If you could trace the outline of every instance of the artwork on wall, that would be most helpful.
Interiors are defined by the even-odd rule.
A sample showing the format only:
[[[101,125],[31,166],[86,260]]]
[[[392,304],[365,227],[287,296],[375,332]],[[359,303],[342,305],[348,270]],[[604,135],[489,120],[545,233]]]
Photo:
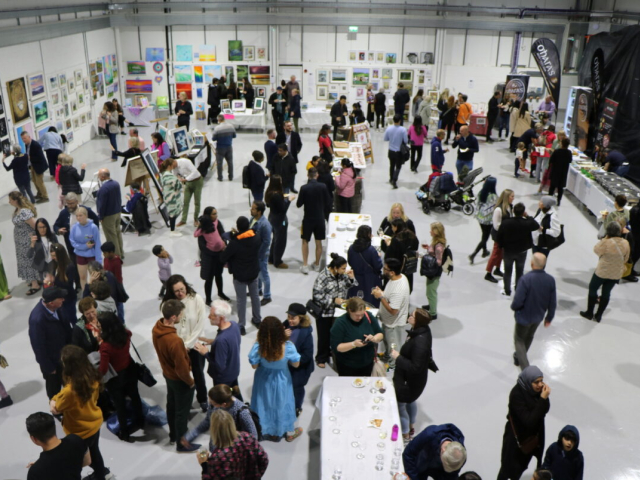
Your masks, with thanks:
[[[257,50],[257,58],[258,60],[262,60],[266,59],[266,48],[262,47],[258,47]]]
[[[75,78],[72,76],[74,75],[70,75],[67,80],[67,87],[69,92],[74,92],[75,90]]]
[[[384,61],[384,52],[378,51],[376,51],[375,60],[375,61],[379,63],[383,63]]]
[[[67,119],[66,121],[65,119],[65,129],[68,131],[72,129],[72,123],[71,119]]]
[[[393,79],[393,69],[387,68],[383,68],[381,71],[381,78],[384,79]]]
[[[390,81],[386,80],[384,80],[382,84],[384,89],[388,91],[390,88]]]
[[[234,67],[232,66],[225,66],[225,76],[227,85],[231,84],[229,83],[235,81]]]
[[[329,92],[338,92],[339,90],[339,85],[335,84],[331,84],[330,86],[329,84]]]
[[[204,82],[210,84],[214,78],[220,78],[222,75],[222,66],[218,65],[204,65]]]
[[[42,138],[49,130],[50,127],[51,129],[51,125],[48,124],[37,128],[36,134],[38,140]]]
[[[249,72],[248,65],[237,65],[236,70],[237,77],[237,81],[239,82],[249,76]]]
[[[63,102],[67,102],[68,100],[68,92],[66,87],[64,87],[60,89],[61,95],[61,101]]]
[[[138,79],[134,80],[126,80],[125,82],[126,94],[135,94],[152,93],[153,89],[152,84],[152,80],[143,80]]]
[[[357,51],[353,50],[350,50],[348,53],[348,60],[349,62],[353,62],[357,61]]]
[[[71,111],[72,113],[76,113],[78,108],[77,106],[77,102],[75,99],[71,99],[70,103],[71,107]]]
[[[356,99],[363,99],[365,94],[365,89],[366,88],[360,87],[356,89]]]
[[[255,47],[253,46],[244,46],[243,49],[243,60],[246,61],[254,61],[255,59]]]
[[[86,113],[85,113],[80,116],[80,121],[81,125],[86,125],[87,122],[87,118]]]
[[[371,51],[367,52],[367,61],[370,62],[374,62],[375,60],[375,52]]]
[[[373,92],[374,91],[378,91],[379,89],[379,82],[375,81],[373,82],[371,82]]]
[[[371,78],[374,79],[379,79],[380,77],[380,70],[378,69],[372,69],[372,73]]]
[[[328,98],[328,90],[327,86],[323,85],[317,85],[316,98],[318,100],[327,100]]]
[[[64,120],[57,120],[55,126],[58,131],[58,133],[64,133],[65,129],[64,128]]]
[[[414,52],[411,52],[407,54],[407,57],[408,63],[413,64],[417,63],[419,59],[419,58],[418,54]]]
[[[243,50],[242,41],[234,40],[230,40],[228,43],[228,55],[229,61],[243,61]]]
[[[385,58],[385,63],[392,64],[393,64],[397,63],[397,54],[393,53],[386,53]]]
[[[78,92],[77,95],[78,104],[78,108],[83,108],[85,105],[85,93],[83,92]]]
[[[176,83],[176,95],[178,98],[180,94],[184,92],[187,96],[187,98],[191,100],[192,98],[192,84],[190,83]]]
[[[143,61],[127,61],[127,75],[146,75],[146,63]]]
[[[152,68],[154,72],[159,74],[159,73],[163,72],[164,68],[163,64],[160,62],[155,62],[152,67]]]
[[[258,87],[254,90],[256,91],[256,96],[262,98],[266,97],[266,88],[264,87]]]
[[[333,101],[337,101],[338,99],[338,92],[329,92],[328,95],[328,100]]]
[[[2,150],[3,154],[9,156],[11,152],[11,144],[9,138],[2,140],[1,144],[2,146]]]
[[[412,82],[413,80],[413,71],[411,70],[399,70],[398,73],[399,77],[399,81],[406,82]]]
[[[260,111],[263,109],[264,105],[264,99],[262,98],[257,98],[254,100],[254,104],[253,108],[254,112],[256,110]]]
[[[316,82],[319,84],[328,84],[329,82],[329,74],[328,70],[324,69],[320,69],[322,70],[316,70]]]
[[[367,85],[369,82],[370,69],[366,68],[353,68],[352,83],[354,85]]]
[[[105,56],[104,59],[104,65],[105,73],[104,80],[105,78],[105,83],[107,86],[112,84],[113,82],[113,69],[111,63],[111,57],[109,56]]]
[[[66,134],[67,140],[70,144],[71,143],[74,141],[74,133],[72,129],[71,131],[71,127],[69,127]]]
[[[427,64],[434,64],[434,54],[431,52],[421,52],[420,55],[420,63]]]
[[[15,128],[16,138],[21,147],[23,152],[26,152],[26,148],[21,136],[22,132],[28,132],[31,138],[35,138],[33,124],[30,120],[20,125]]]
[[[65,119],[70,117],[70,114],[71,112],[69,103],[65,103],[64,106],[64,115]]]
[[[30,113],[25,82],[24,78],[22,77],[17,79],[7,82],[7,86],[8,100],[14,124],[17,124],[29,118],[30,118]]]
[[[358,55],[357,60],[360,61],[364,61],[366,60],[366,56],[367,52],[365,51],[358,51]]]
[[[83,74],[82,70],[76,70],[75,73],[75,81],[77,86],[80,87],[81,87],[83,79]]]
[[[181,127],[176,129],[170,130],[169,133],[177,154],[183,153],[189,150],[190,148],[186,127]]]
[[[332,69],[331,72],[331,82],[334,83],[346,83],[347,79],[347,70],[345,69]]]
[[[163,62],[165,59],[164,48],[158,47],[147,47],[146,52],[145,60],[148,62]]]
[[[58,79],[57,75],[56,75],[49,77],[49,89],[52,90],[57,90],[58,88]]]
[[[249,66],[250,81],[254,86],[259,85],[269,85],[270,81],[270,66]]]
[[[220,105],[222,110],[230,110],[231,108],[231,104],[229,100],[221,100]]]
[[[5,109],[1,94],[1,88],[0,90],[0,115],[5,113]]]
[[[45,82],[43,73],[37,73],[28,76],[29,92],[29,96],[31,100],[39,98],[45,95]]]
[[[203,83],[204,79],[204,73],[203,66],[201,65],[194,65],[193,69],[194,79],[195,83]]]
[[[61,88],[65,86],[66,86],[66,74],[59,74],[58,77],[58,83]],[[100,65],[102,65],[101,63]]]
[[[84,77],[83,82],[84,90],[87,92],[91,91],[90,90],[90,82],[88,77]]]
[[[73,128],[76,129],[80,128],[80,120],[78,116],[75,116],[73,119]]]
[[[58,106],[60,103],[60,92],[56,91],[55,92],[51,92],[51,100],[52,106]]]
[[[40,101],[33,104],[34,121],[36,127],[42,124],[49,121],[48,100],[44,99]]]
[[[201,87],[197,87],[196,90],[196,98],[200,98],[199,99],[203,98],[203,89]]]
[[[176,82],[192,82],[192,65],[174,65],[174,74]]]
[[[193,50],[191,45],[176,45],[176,54],[175,61],[182,62],[191,62],[193,59]]]
[[[216,49],[215,45],[206,45],[202,44],[204,45],[199,45],[198,49],[199,57],[199,61],[204,62],[216,62]]]
[[[1,119],[0,117],[0,138],[4,137],[8,135],[8,132],[6,120],[3,116]]]

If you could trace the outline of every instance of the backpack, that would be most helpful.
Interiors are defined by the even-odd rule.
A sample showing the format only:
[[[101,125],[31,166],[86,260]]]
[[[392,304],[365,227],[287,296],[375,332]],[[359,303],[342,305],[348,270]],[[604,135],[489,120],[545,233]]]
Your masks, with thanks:
[[[238,431],[245,431],[240,428],[239,418],[240,412],[245,411],[243,410],[248,410],[252,418],[254,424],[258,435],[258,442],[263,440],[262,428],[261,427],[260,418],[258,414],[250,408],[250,404],[245,403],[243,407],[238,411],[237,415],[234,419],[235,424]]]
[[[247,165],[243,167],[242,174],[242,187],[245,189],[250,189],[250,174],[249,165]]]
[[[443,251],[442,262],[442,268],[444,273],[445,271],[448,275],[453,273],[454,268],[453,261],[453,256],[449,246],[447,245]]]
[[[407,253],[404,255],[402,273],[406,275],[411,275],[417,272],[418,262],[417,252],[414,250],[407,250]]]
[[[442,267],[437,264],[437,260],[434,256],[426,254],[422,258],[420,269],[420,275],[429,278],[433,278],[440,277],[443,271]],[[444,253],[443,258],[444,260]]]

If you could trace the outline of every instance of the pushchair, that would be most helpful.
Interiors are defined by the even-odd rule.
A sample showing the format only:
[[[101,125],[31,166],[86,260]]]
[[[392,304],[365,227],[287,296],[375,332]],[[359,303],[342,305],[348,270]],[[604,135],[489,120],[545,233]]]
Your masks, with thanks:
[[[456,190],[453,174],[449,172],[434,171],[429,177],[428,181],[416,192],[416,196],[422,205],[422,209],[425,214],[430,214],[431,208],[442,208],[445,212],[451,210],[451,201],[448,194]]]
[[[490,176],[488,175],[474,183],[474,180],[483,173],[483,168],[480,167],[469,172],[466,166],[463,169],[459,178],[458,186],[458,190],[454,191],[449,197],[455,204],[461,206],[464,214],[471,215],[475,212],[475,197],[473,191],[473,187],[484,182]]]

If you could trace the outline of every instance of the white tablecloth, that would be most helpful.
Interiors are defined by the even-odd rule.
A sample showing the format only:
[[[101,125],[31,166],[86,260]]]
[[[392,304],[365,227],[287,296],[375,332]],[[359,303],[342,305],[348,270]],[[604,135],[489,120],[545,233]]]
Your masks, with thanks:
[[[316,107],[314,108],[309,108],[306,110],[301,112],[301,117],[299,121],[299,128],[305,128],[315,130],[319,130],[325,124],[331,124],[331,118],[328,110],[322,108]]]
[[[261,113],[250,113],[252,114],[233,112],[234,118],[226,121],[230,122],[235,128],[244,127],[261,129],[264,131],[266,127],[266,119],[264,111],[261,111]]]
[[[566,188],[597,217],[601,215],[598,213],[602,210],[614,211],[614,198],[601,186],[581,173],[579,169],[573,165],[570,165],[568,175]]]
[[[349,247],[356,238],[357,227],[361,225],[372,226],[371,215],[361,214],[331,213],[329,217],[327,237],[326,261],[327,265],[331,262],[331,253],[336,253],[346,258],[346,255]],[[338,225],[342,222],[350,222],[354,220],[358,222],[355,230],[337,231]]]
[[[392,382],[387,378],[363,377],[365,381],[369,380],[370,384],[362,388],[355,388],[352,384],[356,377],[337,377],[331,376],[324,379],[323,386],[316,404],[320,410],[321,418],[321,480],[330,480],[337,466],[342,469],[342,480],[359,479],[371,479],[390,480],[391,462],[394,457],[399,459],[398,471],[404,471],[401,455],[395,457],[394,450],[403,446],[397,402]],[[384,394],[369,392],[377,380],[384,382],[386,390]],[[383,469],[379,471],[375,469],[378,453],[383,455]],[[368,426],[371,419],[382,419],[381,429]],[[399,429],[397,442],[391,441],[392,426],[397,425]],[[334,407],[330,407],[331,400],[339,397],[341,401]],[[362,437],[356,438],[354,434],[357,428],[362,428]],[[353,441],[365,445],[364,449],[352,445]],[[384,399],[378,404],[374,403],[375,396]],[[387,434],[385,439],[380,439],[380,433],[384,430]],[[361,460],[355,456],[360,452],[365,456]],[[383,449],[378,448],[378,443],[385,444]],[[379,410],[372,410],[375,405]]]
[[[124,107],[123,112],[124,116],[127,121],[132,123],[137,126],[151,127],[156,125],[151,123],[151,120],[155,120],[157,117],[156,107],[154,105],[150,105],[150,106],[142,108],[138,107]]]

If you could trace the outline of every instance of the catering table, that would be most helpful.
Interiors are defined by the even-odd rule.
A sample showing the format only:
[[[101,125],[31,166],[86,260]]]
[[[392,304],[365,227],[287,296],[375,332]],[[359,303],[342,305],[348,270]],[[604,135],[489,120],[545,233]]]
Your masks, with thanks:
[[[301,117],[299,120],[299,128],[301,129],[306,128],[319,131],[323,124],[331,124],[330,112],[326,108],[312,107],[301,112]]]
[[[571,164],[569,168],[566,188],[598,218],[600,215],[600,211],[604,210],[613,211],[614,207],[614,198],[597,183],[584,175],[577,166]]]
[[[266,116],[264,110],[259,113],[235,112],[230,115],[225,115],[226,121],[227,121],[237,128],[244,127],[266,130]]]
[[[152,127],[152,122],[150,121],[157,119],[157,111],[155,105],[150,105],[146,107],[124,107],[123,112],[124,116],[127,122],[132,122],[135,126],[144,127]]]
[[[321,480],[330,480],[341,471],[340,478],[345,480],[358,479],[380,479],[389,480],[391,472],[403,472],[402,454],[403,448],[398,408],[392,381],[386,378],[374,377],[362,377],[362,388],[353,387],[356,377],[340,377],[330,376],[325,378],[316,405],[320,411],[321,419]],[[398,437],[396,441],[391,441],[393,425],[398,425]],[[379,429],[370,425],[373,419],[383,420]],[[377,381],[382,381],[386,392],[382,393],[375,386]],[[375,467],[380,462],[380,471]],[[379,399],[379,403],[375,403],[374,399]]]
[[[336,253],[346,258],[346,254],[350,245],[352,244],[356,237],[357,228],[361,225],[366,225],[371,226],[371,216],[363,214],[331,213],[329,217],[327,236],[326,261],[327,265],[331,262],[331,253]],[[355,226],[355,229],[351,230],[338,231],[338,228],[342,222]],[[357,223],[351,224],[352,221]]]

